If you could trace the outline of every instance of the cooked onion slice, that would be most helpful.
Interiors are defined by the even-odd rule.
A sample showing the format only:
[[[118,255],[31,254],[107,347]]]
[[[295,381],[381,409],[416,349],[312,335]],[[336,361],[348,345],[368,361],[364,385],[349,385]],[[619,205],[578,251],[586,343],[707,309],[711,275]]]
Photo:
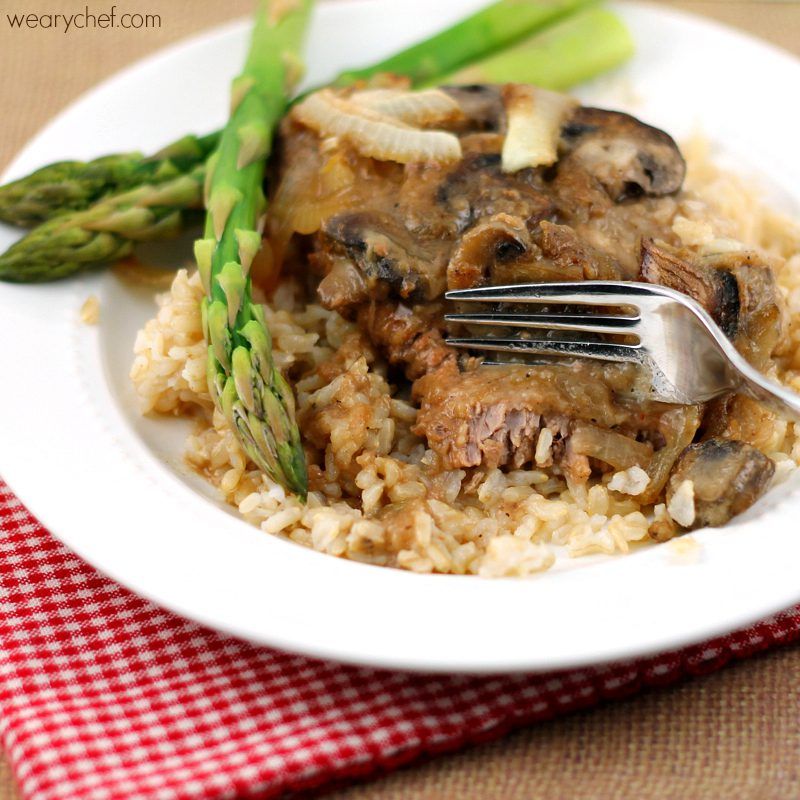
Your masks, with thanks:
[[[411,125],[420,126],[454,121],[463,117],[463,111],[455,99],[439,89],[424,90],[415,92],[392,89],[373,89],[355,92],[349,99],[354,103]]]
[[[461,147],[458,139],[455,135],[441,131],[423,131],[409,126],[390,117],[371,110],[335,95],[331,90],[323,89],[311,95],[295,107],[293,113],[300,122],[323,136],[337,136],[347,140],[363,155],[381,160],[409,163],[424,161],[450,162],[461,159]]]
[[[325,219],[345,210],[347,191],[354,181],[354,176],[341,151],[337,151],[320,164],[317,160],[287,171],[282,180],[271,204],[273,220],[279,220],[282,226],[287,226],[290,234],[295,232],[305,235],[316,233]]]
[[[514,172],[522,169],[553,164],[558,158],[557,148],[562,124],[566,117],[578,104],[573,98],[535,87],[519,84],[507,84],[502,91],[507,117],[507,132],[502,153],[502,167],[504,172]]]
[[[617,470],[625,470],[637,465],[646,469],[652,460],[653,450],[651,445],[636,440],[617,432],[605,429],[586,423],[577,423],[569,440],[569,446],[575,454],[583,455],[596,459],[612,466]]]

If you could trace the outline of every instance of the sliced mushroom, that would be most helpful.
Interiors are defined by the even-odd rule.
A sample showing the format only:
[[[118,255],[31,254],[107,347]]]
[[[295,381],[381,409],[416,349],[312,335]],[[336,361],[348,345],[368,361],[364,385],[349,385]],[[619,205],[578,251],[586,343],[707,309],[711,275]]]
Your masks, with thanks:
[[[436,191],[435,202],[442,205],[445,210],[454,216],[458,223],[457,233],[461,233],[476,221],[502,213],[522,219],[531,228],[543,219],[549,218],[556,212],[553,200],[535,186],[534,170],[525,170],[509,175],[502,173],[500,153],[466,153],[459,164],[447,174]]]
[[[646,282],[662,285],[687,295],[697,301],[712,317],[730,339],[736,336],[740,310],[739,291],[736,279],[730,272],[702,263],[689,253],[680,252],[664,244],[657,245],[652,240],[646,239],[642,241],[640,279]]]
[[[783,337],[785,321],[784,303],[773,272],[758,254],[751,252],[734,252],[704,257],[645,239],[642,244],[640,274],[642,280],[667,286],[690,296],[703,306],[745,357],[756,366],[763,369]]]
[[[672,472],[667,489],[667,508],[686,481],[691,481],[694,494],[694,511],[693,520],[682,526],[690,531],[702,527],[719,527],[749,508],[763,495],[769,486],[775,470],[773,461],[751,445],[738,441],[712,438],[688,447],[679,458]]]
[[[760,254],[752,252],[733,252],[706,257],[703,263],[717,270],[727,271],[735,278],[738,287],[740,308],[739,322],[735,342],[738,350],[757,368],[766,369],[780,342],[785,339],[785,329],[787,322],[785,303],[773,271]]]
[[[507,214],[499,214],[474,225],[461,238],[448,264],[447,281],[448,289],[465,289],[486,283],[495,284],[531,282],[598,280],[620,279],[623,275],[621,267],[613,258],[594,249],[578,236],[572,228],[543,220],[532,238],[523,220]]]
[[[402,298],[417,298],[432,299],[442,294],[445,288],[444,274],[449,243],[429,240],[423,244],[414,238],[398,221],[388,214],[367,211],[344,213],[331,218],[324,223],[323,232],[344,250],[346,254],[365,275],[370,286],[383,282]]]
[[[447,86],[441,88],[457,102],[463,113],[463,121],[459,124],[462,129],[472,132],[480,132],[505,133],[505,113],[500,86],[488,84],[474,84],[459,86]]]
[[[661,196],[676,192],[681,188],[685,175],[685,162],[674,140],[665,132],[650,126],[627,114],[581,106],[562,128],[561,145],[566,154],[559,165],[559,172],[576,166],[592,175],[605,189],[614,202],[641,195]]]
[[[506,282],[498,279],[495,274],[496,266],[523,259],[530,261],[533,256],[531,251],[534,246],[527,228],[521,219],[505,214],[499,214],[471,227],[461,238],[449,262],[447,270],[447,285],[450,290],[470,288],[488,282]]]

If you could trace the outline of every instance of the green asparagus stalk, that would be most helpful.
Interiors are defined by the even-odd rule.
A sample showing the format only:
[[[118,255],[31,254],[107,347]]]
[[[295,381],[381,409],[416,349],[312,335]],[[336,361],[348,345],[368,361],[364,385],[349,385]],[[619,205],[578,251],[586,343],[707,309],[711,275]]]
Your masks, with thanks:
[[[48,165],[23,178],[0,187],[0,220],[23,227],[33,226],[71,211],[82,211],[106,197],[146,185],[155,185],[174,180],[192,171],[195,167],[204,163],[217,144],[219,135],[215,133],[203,137],[185,136],[148,158],[137,152],[105,156],[88,162],[66,161]]]
[[[0,187],[0,220],[25,227],[34,225],[67,212],[83,210],[106,196],[147,184],[152,185],[169,181],[186,173],[204,161],[218,144],[219,131],[203,137],[186,136],[151,157],[145,157],[138,153],[110,155],[89,162],[69,161],[46,166],[23,178]],[[376,64],[343,73],[334,82],[338,87],[368,78],[380,72],[393,72],[407,76],[415,84],[433,83],[439,78],[543,29],[596,0],[499,0],[447,29]]]
[[[233,85],[232,115],[208,164],[205,237],[196,243],[195,253],[206,296],[201,310],[208,349],[208,384],[217,406],[222,410],[250,458],[273,479],[305,499],[307,484],[305,457],[296,421],[293,392],[273,362],[270,338],[261,306],[252,301],[249,268],[262,243],[257,224],[267,204],[261,187],[275,128],[289,105],[289,90],[299,75],[299,54],[313,0],[263,0],[259,9],[246,66]]]
[[[589,8],[566,19],[518,44],[433,82],[444,84],[498,83],[511,82],[528,83],[554,90],[563,90],[610,70],[627,60],[634,53],[634,43],[628,30],[620,18],[610,11],[602,8]]]
[[[187,215],[202,210],[205,169],[201,164],[188,174],[180,175],[164,184],[149,184],[103,199],[86,210],[55,217],[34,228],[28,235],[10,247],[0,258],[0,279],[13,282],[36,283],[64,278],[83,269],[119,259],[129,254],[136,242],[164,239],[178,234],[185,227]]]
[[[468,65],[477,59],[507,47],[588,5],[596,0],[499,0],[437,34],[390,57],[379,63],[365,68],[346,71],[335,81],[335,85],[348,85],[360,80],[367,79],[377,72],[394,73],[407,76],[416,84],[428,84],[443,76]]]

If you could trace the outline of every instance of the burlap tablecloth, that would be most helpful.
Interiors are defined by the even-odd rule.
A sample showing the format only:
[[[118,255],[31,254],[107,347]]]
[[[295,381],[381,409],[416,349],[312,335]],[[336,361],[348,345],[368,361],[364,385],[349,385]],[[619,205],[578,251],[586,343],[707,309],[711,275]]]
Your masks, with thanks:
[[[614,798],[775,800],[800,797],[800,648],[795,647],[738,664],[704,679],[535,727],[488,745],[396,773],[382,780],[328,794],[332,800],[484,800]],[[0,17],[0,170],[40,126],[81,92],[124,65],[175,40],[250,11],[253,0],[117,0],[118,13],[158,13],[162,20],[158,30],[11,31]],[[742,28],[800,54],[800,2],[699,2],[683,0],[665,4],[704,14]],[[0,13],[74,13],[85,5],[69,0],[3,2]],[[8,766],[0,756],[0,800],[16,800],[18,796]],[[97,14],[111,4],[95,4]]]

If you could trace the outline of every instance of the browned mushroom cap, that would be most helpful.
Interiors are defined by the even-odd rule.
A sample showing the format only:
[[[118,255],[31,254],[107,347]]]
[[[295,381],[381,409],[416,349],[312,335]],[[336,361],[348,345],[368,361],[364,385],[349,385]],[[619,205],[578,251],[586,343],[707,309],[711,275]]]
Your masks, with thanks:
[[[642,244],[640,274],[642,280],[667,286],[690,296],[706,309],[744,356],[757,367],[764,368],[782,339],[785,323],[784,303],[773,271],[760,254],[743,251],[700,257],[691,252],[644,240]]]
[[[740,308],[735,344],[744,357],[760,370],[768,366],[770,358],[777,350],[784,338],[788,318],[783,297],[774,272],[762,254],[750,251],[740,251],[704,257],[703,263],[713,269],[730,273],[737,283]]]
[[[693,530],[702,527],[719,527],[746,510],[762,496],[770,484],[775,469],[773,461],[755,448],[743,442],[713,438],[690,446],[682,453],[673,470],[667,489],[668,504],[682,483],[687,480],[692,481],[694,486],[695,520],[687,529]]]
[[[431,240],[421,241],[412,236],[402,224],[389,214],[369,211],[343,213],[326,220],[323,226],[323,232],[364,274],[370,287],[381,281],[402,298],[433,299],[444,292],[444,276],[448,244]]]
[[[498,284],[528,282],[599,280],[614,280],[622,277],[622,270],[613,258],[596,250],[582,240],[571,228],[543,220],[532,236],[522,219],[506,214],[498,214],[473,225],[460,239],[448,264],[447,273],[447,289],[464,289],[488,283]]]
[[[588,107],[579,107],[562,129],[560,149],[563,154],[574,154],[576,160],[601,183],[614,201],[643,194],[658,196],[673,193],[681,188],[685,175],[685,162],[674,140],[666,133],[627,114]],[[506,133],[506,114],[499,85],[473,85],[444,88],[459,104],[464,112],[463,130]]]
[[[474,225],[462,236],[455,249],[447,267],[447,289],[465,289],[484,284],[493,274],[497,265],[524,258],[529,261],[531,257],[532,242],[527,227],[521,219],[507,214],[498,214]]]
[[[579,107],[562,129],[560,147],[572,162],[576,162],[588,172],[605,188],[612,200],[617,201],[643,194],[657,196],[674,193],[682,187],[686,169],[685,162],[675,141],[664,131],[650,126],[627,114],[588,107]]]

